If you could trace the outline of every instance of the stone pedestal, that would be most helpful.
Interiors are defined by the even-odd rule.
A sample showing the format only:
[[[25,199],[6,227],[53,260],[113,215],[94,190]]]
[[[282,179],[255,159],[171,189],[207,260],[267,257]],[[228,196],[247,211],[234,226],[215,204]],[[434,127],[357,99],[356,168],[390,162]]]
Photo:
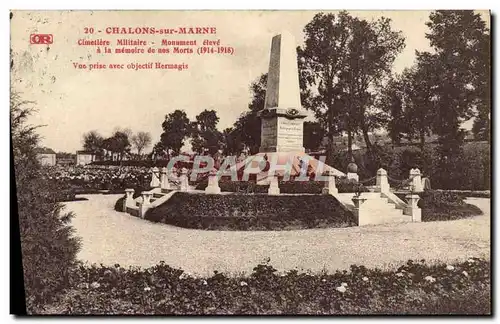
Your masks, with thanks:
[[[324,194],[328,194],[333,195],[338,194],[338,189],[336,188],[335,177],[333,172],[328,172],[328,171],[323,174],[326,178],[327,176],[327,181],[325,182],[325,186],[322,190],[323,195]]]
[[[158,168],[156,167],[154,167],[151,171],[152,178],[150,184],[151,187],[154,188],[160,187],[160,173]]]
[[[142,218],[144,218],[147,211],[147,210],[151,208],[151,200],[152,194],[153,193],[144,191],[143,193],[142,191],[142,201],[139,207],[139,216]]]
[[[410,177],[409,177],[412,182],[411,181],[412,191],[415,192],[423,192],[423,190],[424,190],[422,181],[421,174],[420,170],[418,168],[416,169],[411,169],[410,172]]]
[[[353,214],[357,220],[357,225],[360,226],[366,225],[370,223],[369,218],[369,211],[363,206],[367,199],[361,196],[361,195],[359,196],[353,196],[352,200],[354,204]]]
[[[388,181],[387,175],[387,171],[381,168],[377,171],[376,180],[376,191],[379,192],[384,193],[389,192],[390,188]]]
[[[205,193],[210,194],[220,194],[221,192],[221,190],[218,184],[218,180],[219,181],[217,174],[213,171],[209,174],[208,179],[208,184],[205,190]]]
[[[126,197],[124,201],[123,208],[123,212],[125,212],[127,211],[127,207],[133,207],[135,204],[133,196],[134,192],[135,192],[134,189],[125,189]]]
[[[170,190],[170,184],[168,178],[168,169],[165,167],[164,166],[161,170],[161,190],[164,191]]]
[[[275,175],[273,178],[272,176],[269,187],[268,192],[269,195],[279,195],[280,193],[278,178]]]
[[[180,178],[179,176],[180,184],[180,191],[184,192],[188,191],[189,187],[188,178],[187,173],[188,173],[186,168],[182,168],[181,171]]]
[[[359,177],[357,173],[349,173],[348,171],[347,175],[347,179],[349,180],[353,180],[357,182],[359,182]]]
[[[408,206],[403,210],[404,215],[407,215],[412,217],[412,221],[415,222],[421,222],[421,214],[422,210],[418,207],[418,201],[420,200],[420,196],[415,194],[411,194],[406,196],[405,197],[408,203]]]

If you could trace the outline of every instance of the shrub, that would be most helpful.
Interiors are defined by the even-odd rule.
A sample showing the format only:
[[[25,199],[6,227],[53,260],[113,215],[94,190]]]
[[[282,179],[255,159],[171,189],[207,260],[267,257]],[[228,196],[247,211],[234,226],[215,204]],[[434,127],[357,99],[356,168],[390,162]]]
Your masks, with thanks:
[[[435,190],[429,190],[418,194],[421,198],[418,203],[418,207],[422,209],[422,221],[441,221],[461,219],[479,215],[483,212],[475,205],[465,203],[463,195],[451,191]],[[405,194],[398,194],[399,197],[405,201]]]
[[[165,203],[148,211],[145,216],[147,220],[169,224],[182,227],[199,229],[256,230],[273,230],[322,227],[342,227],[355,225],[355,220],[351,212],[345,210],[333,196],[327,195],[317,195],[271,196],[266,194],[242,195],[235,194],[217,195],[195,194],[178,192]]]
[[[188,315],[232,315],[333,314],[345,315],[380,314],[479,314],[491,314],[491,299],[489,293],[491,286],[490,261],[473,258],[467,261],[450,264],[426,264],[424,260],[418,261],[410,260],[396,270],[369,269],[363,266],[353,265],[349,271],[337,271],[333,273],[301,273],[294,269],[281,274],[268,263],[261,263],[254,268],[250,275],[237,275],[231,276],[215,271],[212,276],[195,277],[179,269],[172,268],[164,263],[146,269],[134,268],[125,269],[117,265],[111,267],[101,266],[79,267],[72,277],[73,291],[57,306],[67,314],[165,314]]]
[[[486,190],[491,188],[491,154],[490,145],[485,142],[464,143],[461,154],[455,158],[456,163],[455,167],[443,168],[438,152],[438,146],[433,143],[427,143],[423,151],[419,147],[412,145],[393,147],[389,145],[380,146],[374,145],[373,150],[374,158],[368,156],[366,150],[358,150],[353,153],[358,169],[359,178],[364,181],[376,176],[376,170],[382,167],[387,170],[389,177],[400,181],[409,178],[409,169],[417,167],[430,179],[432,188],[438,189]],[[345,172],[350,159],[345,151],[341,151],[334,154],[330,164],[340,170]]]
[[[61,292],[67,287],[70,272],[76,261],[76,255],[80,246],[79,238],[74,237],[74,231],[69,222],[73,215],[69,213],[63,213],[63,205],[59,203],[62,195],[57,193],[59,189],[42,177],[40,165],[36,156],[35,149],[38,143],[38,137],[33,128],[26,125],[26,118],[30,115],[31,111],[17,95],[11,92],[11,118],[12,144],[16,185],[18,219],[19,223],[26,304],[28,313],[39,312]]]

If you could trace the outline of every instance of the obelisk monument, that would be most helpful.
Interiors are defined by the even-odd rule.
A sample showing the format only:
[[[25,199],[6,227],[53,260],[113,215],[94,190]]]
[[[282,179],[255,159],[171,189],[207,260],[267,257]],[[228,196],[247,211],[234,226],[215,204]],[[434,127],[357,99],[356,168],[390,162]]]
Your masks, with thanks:
[[[304,152],[303,141],[303,123],[304,119],[307,115],[301,105],[298,68],[295,39],[289,32],[284,33],[274,36],[272,40],[269,66],[264,109],[260,112],[261,122],[261,139],[260,152]]]

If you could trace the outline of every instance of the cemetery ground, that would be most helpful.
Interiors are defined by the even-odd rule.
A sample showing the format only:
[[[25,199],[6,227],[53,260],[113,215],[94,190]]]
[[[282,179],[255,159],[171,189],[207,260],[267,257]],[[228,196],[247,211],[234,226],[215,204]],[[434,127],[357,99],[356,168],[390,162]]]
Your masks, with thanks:
[[[477,206],[483,211],[483,215],[460,220],[341,228],[286,231],[258,231],[252,232],[191,230],[147,221],[114,211],[113,204],[120,195],[86,195],[87,200],[67,203],[67,209],[77,214],[72,222],[83,242],[78,258],[86,262],[72,273],[70,288],[55,301],[39,312],[47,314],[315,314],[490,314],[491,289],[490,264],[490,200],[483,198],[473,198],[466,201]]]
[[[342,228],[314,229],[283,231],[210,231],[181,228],[165,224],[151,222],[113,210],[115,202],[122,195],[81,195],[85,200],[66,203],[66,210],[76,213],[72,223],[82,240],[82,249],[78,256],[81,261],[95,264],[149,267],[163,261],[168,265],[196,275],[210,275],[215,270],[232,274],[245,272],[250,273],[254,266],[270,257],[271,265],[281,272],[293,269],[317,272],[324,270],[331,271],[347,269],[353,264],[389,269],[397,267],[409,259],[447,262],[462,261],[470,257],[490,258],[490,200],[485,198],[468,198],[466,202],[478,206],[484,214],[460,220],[416,223],[395,223],[383,225]]]

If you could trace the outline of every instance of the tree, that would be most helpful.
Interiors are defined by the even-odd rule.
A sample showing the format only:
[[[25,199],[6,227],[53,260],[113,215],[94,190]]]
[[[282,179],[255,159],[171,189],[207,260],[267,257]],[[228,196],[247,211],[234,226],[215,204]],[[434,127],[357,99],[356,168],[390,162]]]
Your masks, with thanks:
[[[205,110],[196,116],[196,121],[193,122],[191,126],[192,138],[192,147],[194,151],[200,154],[207,152],[208,154],[213,156],[220,148],[222,144],[222,134],[217,129],[219,118],[214,110]]]
[[[475,77],[475,104],[477,108],[477,112],[473,127],[472,129],[476,139],[491,141],[491,128],[490,124],[491,104],[491,63],[490,54],[491,52],[490,37],[489,31],[483,33],[478,39],[478,43],[476,49],[476,60],[473,60],[473,69]]]
[[[154,159],[156,160],[160,158],[162,158],[166,156],[169,160],[168,152],[161,141],[159,141],[154,145],[152,153]]]
[[[94,160],[94,156],[97,155],[102,155],[103,151],[103,146],[104,138],[95,130],[93,130],[83,135],[83,149],[86,151],[92,152],[93,153],[92,157],[92,161]]]
[[[17,215],[19,222],[24,280],[24,288],[28,313],[38,312],[46,305],[53,301],[62,290],[67,288],[70,272],[76,264],[76,255],[80,247],[80,240],[74,236],[74,230],[69,223],[74,214],[68,213],[63,213],[64,206],[58,202],[56,197],[61,188],[54,187],[48,180],[43,177],[42,168],[37,158],[35,151],[39,143],[39,135],[35,132],[36,128],[27,124],[27,118],[35,111],[29,106],[30,102],[22,100],[15,91],[11,91],[10,103],[11,133],[17,203]]]
[[[460,11],[445,10],[432,12],[426,24],[431,31],[425,36],[429,39],[434,52],[425,54],[433,63],[432,70],[438,77],[433,89],[437,108],[434,120],[433,130],[439,137],[440,168],[444,170],[455,170],[453,177],[447,174],[446,182],[452,186],[460,186],[462,146],[464,137],[464,131],[460,126],[462,122],[471,118],[475,113],[475,107],[478,103],[485,106],[489,105],[488,100],[484,96],[487,91],[485,87],[488,82],[487,72],[479,72],[487,69],[489,52],[487,51],[488,45],[489,32],[480,15],[470,11]]]
[[[436,53],[425,54],[434,60],[433,70],[439,75],[435,88],[436,99],[438,107],[436,122],[434,131],[440,136],[442,142],[450,152],[460,146],[462,134],[460,127],[461,122],[470,118],[474,115],[473,106],[478,98],[478,93],[486,91],[478,86],[485,78],[485,72],[478,72],[483,70],[487,63],[478,64],[478,57],[488,55],[485,51],[485,39],[489,38],[488,31],[480,15],[470,11],[457,11],[445,10],[431,13],[429,22],[425,23],[431,31],[426,35]],[[482,78],[479,74],[483,74]]]
[[[325,137],[325,133],[324,129],[319,122],[310,122],[306,121],[304,124],[304,148],[311,151],[315,151],[320,148],[324,137]]]
[[[112,153],[117,155],[119,161],[123,160],[124,155],[130,153],[131,145],[128,139],[128,135],[120,131],[116,131],[112,136],[108,138],[103,141],[103,145],[104,149]]]
[[[314,16],[313,20],[304,27],[305,37],[305,47],[299,52],[302,62],[302,66],[309,72],[304,72],[307,85],[312,89],[309,93],[314,94],[311,100],[313,109],[318,120],[325,125],[330,142],[333,143],[333,138],[344,130],[348,136],[348,150],[351,157],[352,137],[358,130],[362,132],[368,151],[371,152],[371,144],[368,132],[379,127],[384,123],[384,114],[373,107],[380,85],[390,73],[394,59],[404,46],[404,39],[399,32],[391,30],[390,19],[382,17],[375,21],[370,22],[350,16],[347,12],[343,11],[337,15],[320,13]]]
[[[430,134],[436,108],[434,92],[434,86],[437,76],[433,70],[433,64],[428,56],[417,52],[417,64],[410,68],[405,69],[401,74],[393,77],[382,90],[379,102],[380,107],[387,113],[387,121],[388,131],[394,144],[399,144],[401,139],[405,138],[411,141],[415,138],[419,139],[420,147],[423,151],[425,144],[425,137]]]
[[[408,129],[406,121],[404,102],[407,94],[404,89],[406,89],[403,75],[395,75],[388,81],[386,86],[381,90],[381,94],[379,98],[378,104],[381,109],[386,112],[387,116],[386,120],[387,122],[387,129],[393,145],[399,145],[405,133],[408,133]]]
[[[257,153],[259,150],[261,138],[261,121],[258,115],[259,111],[264,110],[267,81],[267,73],[262,75],[250,84],[250,91],[252,95],[252,99],[248,107],[248,111],[242,113],[232,128],[230,135],[231,139],[236,139],[247,148],[248,148],[251,154]]]
[[[433,124],[435,119],[437,107],[435,92],[436,85],[438,81],[439,77],[434,68],[435,64],[433,57],[425,53],[421,53],[417,51],[417,62],[415,67],[407,72],[404,76],[404,81],[405,85],[404,89],[406,97],[406,121],[407,129],[410,139],[415,136],[419,139],[420,149],[424,152],[425,144],[425,137],[431,134]]]
[[[164,149],[168,151],[168,155],[170,156],[170,150],[175,155],[179,155],[181,149],[184,144],[184,141],[188,136],[191,132],[190,122],[185,112],[181,110],[175,110],[175,111],[165,116],[165,120],[162,124],[163,132],[160,137],[160,140]]]
[[[222,134],[223,138],[223,155],[237,155],[241,153],[244,149],[244,145],[241,140],[241,133],[236,129],[232,127],[224,129]]]
[[[141,131],[131,137],[131,142],[133,146],[137,149],[137,153],[140,158],[142,150],[146,148],[150,145],[152,140],[151,135],[150,133]]]
[[[343,130],[347,132],[350,144],[353,130],[352,120],[347,109],[343,108],[343,90],[339,80],[342,69],[346,64],[347,55],[346,46],[351,34],[348,27],[350,16],[344,11],[337,15],[320,13],[314,16],[312,20],[304,27],[305,39],[304,48],[299,48],[298,52],[300,72],[306,86],[311,89],[313,94],[311,99],[313,103],[311,107],[317,119],[324,125],[330,143],[334,142],[333,138]],[[331,157],[331,150],[327,156]]]

